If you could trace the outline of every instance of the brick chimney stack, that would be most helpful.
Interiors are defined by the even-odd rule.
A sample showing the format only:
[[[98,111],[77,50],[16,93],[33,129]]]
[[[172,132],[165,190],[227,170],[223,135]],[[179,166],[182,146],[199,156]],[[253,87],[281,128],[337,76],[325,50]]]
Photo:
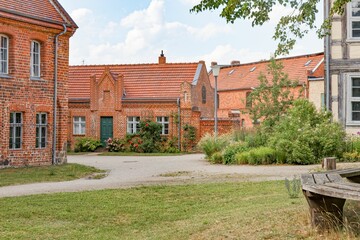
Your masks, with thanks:
[[[166,57],[164,55],[163,50],[161,50],[161,53],[159,57],[159,64],[165,64],[166,62]]]

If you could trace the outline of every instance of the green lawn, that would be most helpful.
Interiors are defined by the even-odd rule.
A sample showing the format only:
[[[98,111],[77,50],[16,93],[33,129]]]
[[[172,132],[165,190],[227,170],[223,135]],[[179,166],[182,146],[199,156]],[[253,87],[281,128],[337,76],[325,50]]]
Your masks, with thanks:
[[[14,168],[10,168],[0,169],[0,187],[4,186],[13,185],[32,183],[39,182],[48,182],[67,181],[76,179],[80,178],[96,173],[101,173],[105,171],[94,168],[77,164],[63,164],[65,165],[48,166],[34,167]]]
[[[304,197],[289,199],[282,180],[273,182],[205,184],[193,185],[143,187],[128,189],[42,195],[0,199],[0,233],[1,239],[150,239],[287,239],[353,239],[348,230],[341,234],[320,235],[313,231],[309,225],[308,207]],[[359,217],[354,214],[349,213],[351,209],[360,210],[360,206],[356,202],[346,206],[347,214],[359,222]],[[354,227],[356,232],[360,227]]]

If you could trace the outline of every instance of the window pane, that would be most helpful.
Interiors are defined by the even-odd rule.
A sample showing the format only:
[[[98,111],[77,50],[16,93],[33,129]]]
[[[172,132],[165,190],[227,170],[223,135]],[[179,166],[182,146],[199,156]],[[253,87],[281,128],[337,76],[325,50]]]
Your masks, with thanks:
[[[21,115],[23,114],[20,113],[16,113],[16,123],[22,123],[22,116]]]
[[[352,33],[352,37],[360,37],[360,30],[353,30]]]
[[[353,88],[352,91],[352,96],[355,97],[360,97],[360,88]]]
[[[360,121],[360,112],[353,112],[352,115],[352,121]]]
[[[360,102],[352,102],[352,111],[360,111]]]
[[[358,8],[353,8],[352,11],[352,16],[360,16],[360,9]]]
[[[10,113],[10,123],[14,123],[14,113]]]
[[[46,114],[42,114],[41,117],[41,123],[43,124],[47,124],[47,115]]]

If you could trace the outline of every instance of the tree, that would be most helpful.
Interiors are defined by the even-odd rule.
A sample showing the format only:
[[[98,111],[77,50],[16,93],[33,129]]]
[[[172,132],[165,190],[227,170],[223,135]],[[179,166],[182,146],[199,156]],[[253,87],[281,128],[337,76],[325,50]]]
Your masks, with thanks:
[[[258,25],[262,25],[270,20],[269,15],[273,10],[273,6],[280,5],[285,7],[289,7],[294,10],[291,14],[283,16],[277,24],[273,38],[277,41],[279,41],[277,50],[275,51],[275,55],[288,54],[291,49],[293,48],[297,38],[301,38],[312,29],[317,28],[315,25],[315,16],[318,11],[316,5],[320,0],[246,0],[202,0],[199,4],[194,6],[190,11],[198,13],[208,10],[222,9],[220,17],[225,18],[227,22],[233,23],[238,19],[247,19],[251,21],[253,26]],[[319,38],[329,34],[330,24],[329,18],[330,20],[334,14],[341,14],[344,12],[345,4],[351,0],[334,0],[329,17],[318,30]]]
[[[252,91],[249,97],[252,104],[251,108],[249,108],[249,112],[250,116],[254,122],[260,119],[264,120],[264,124],[271,128],[278,122],[281,117],[292,104],[295,99],[301,96],[302,90],[297,89],[299,85],[298,81],[293,81],[289,79],[287,74],[283,72],[283,65],[279,62],[278,64],[273,58],[268,65],[268,74],[260,73],[259,79],[260,85]],[[267,76],[272,77],[269,80]]]

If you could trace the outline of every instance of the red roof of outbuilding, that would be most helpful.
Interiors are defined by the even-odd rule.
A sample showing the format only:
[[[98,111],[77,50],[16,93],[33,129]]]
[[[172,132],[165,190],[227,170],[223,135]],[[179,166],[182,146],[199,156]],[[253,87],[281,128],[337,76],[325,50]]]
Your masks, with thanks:
[[[125,99],[152,98],[160,99],[173,98],[178,98],[180,95],[180,83],[187,82],[191,83],[194,79],[199,63],[168,63],[164,64],[144,64],[122,65],[96,65],[70,66],[69,71],[69,98],[82,98],[86,99],[90,98],[90,79],[94,74],[98,80],[105,71],[104,69],[108,67],[113,75],[123,75],[124,83],[124,87],[126,95]]]
[[[60,25],[64,23],[73,28],[77,28],[76,24],[65,10],[57,0],[0,0],[0,16],[11,18],[16,17],[19,21],[19,18],[28,19],[58,24]]]
[[[259,85],[259,82],[258,78],[261,72],[267,76],[268,72],[267,68],[270,61],[262,61],[232,66],[222,66],[218,78],[218,90],[221,91],[241,89],[250,89]],[[305,83],[309,76],[320,78],[324,76],[324,68],[323,63],[324,53],[317,53],[315,54],[306,55],[277,59],[283,64],[283,72],[287,73],[290,80],[299,81],[299,83]],[[212,86],[214,86],[214,79],[211,72],[210,79]],[[271,77],[268,78],[270,81]]]

